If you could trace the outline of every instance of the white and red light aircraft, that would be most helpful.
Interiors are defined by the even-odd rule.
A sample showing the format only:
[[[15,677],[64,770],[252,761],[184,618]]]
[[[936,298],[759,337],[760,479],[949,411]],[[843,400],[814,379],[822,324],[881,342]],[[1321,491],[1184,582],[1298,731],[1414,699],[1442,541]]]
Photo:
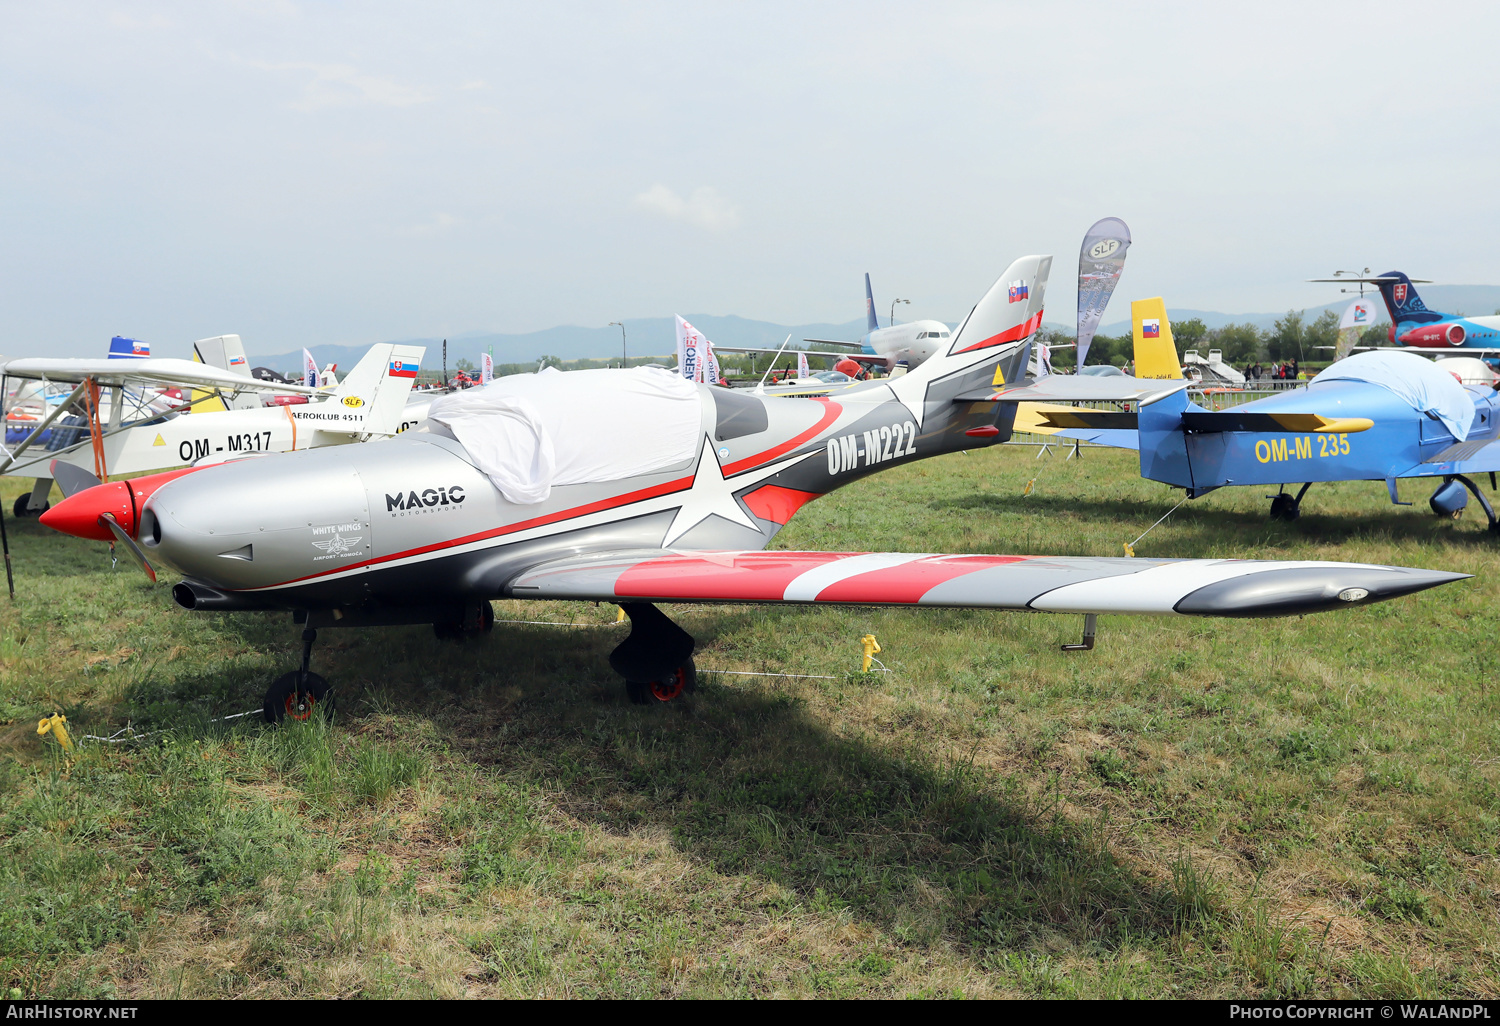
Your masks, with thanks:
[[[632,622],[631,634],[609,657],[634,702],[669,701],[695,685],[694,639],[655,607],[659,602],[820,603],[972,607],[1084,614],[1084,648],[1089,648],[1099,613],[1255,617],[1353,608],[1461,579],[1467,575],[1375,565],[1311,561],[1181,560],[969,554],[762,551],[802,505],[853,480],[901,463],[994,444],[1008,437],[1016,406],[993,398],[997,385],[1022,376],[1040,317],[1051,257],[1029,256],[1015,261],[938,353],[909,374],[846,388],[836,399],[768,397],[704,385],[646,368],[510,376],[433,402],[427,427],[376,445],[300,451],[212,466],[168,480],[138,503],[128,481],[77,492],[43,516],[43,523],[71,534],[115,537],[151,575],[158,564],[183,574],[172,595],[184,608],[203,611],[288,610],[304,629],[303,665],[273,682],[264,699],[265,718],[304,717],[331,706],[332,692],[308,666],[318,627],[432,623],[443,635],[485,629],[493,623],[492,598],[594,599],[622,605]],[[1026,398],[1152,401],[1181,391],[1186,382],[1068,376]]]

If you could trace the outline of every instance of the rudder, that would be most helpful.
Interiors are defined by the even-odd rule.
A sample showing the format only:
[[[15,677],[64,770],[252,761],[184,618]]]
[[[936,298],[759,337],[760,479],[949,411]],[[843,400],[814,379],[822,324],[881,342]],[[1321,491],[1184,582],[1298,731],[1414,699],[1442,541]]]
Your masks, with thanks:
[[[1132,314],[1134,377],[1150,379],[1183,379],[1183,374],[1176,350],[1164,302],[1160,296],[1131,302]]]

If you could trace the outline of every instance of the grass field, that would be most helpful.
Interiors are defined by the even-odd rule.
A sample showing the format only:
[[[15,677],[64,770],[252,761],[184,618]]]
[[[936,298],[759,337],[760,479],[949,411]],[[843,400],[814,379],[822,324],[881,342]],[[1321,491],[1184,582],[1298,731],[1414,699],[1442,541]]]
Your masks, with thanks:
[[[1436,521],[1411,483],[1412,508],[1391,508],[1379,482],[1314,487],[1296,524],[1267,523],[1262,489],[1225,490],[1185,506],[1137,546],[1139,556],[1258,556],[1362,560],[1466,571],[1478,579],[1371,608],[1269,622],[1103,617],[1095,651],[1063,654],[1082,618],[993,612],[678,606],[671,613],[699,639],[699,668],[832,675],[830,679],[704,674],[698,694],[668,707],[632,707],[605,661],[621,634],[612,606],[496,602],[499,618],[590,623],[589,627],[504,624],[476,643],[437,643],[429,628],[323,631],[313,665],[339,688],[332,726],[210,720],[257,707],[268,681],[296,664],[298,636],[286,616],[185,614],[126,561],[112,571],[105,547],[10,521],[19,597],[0,611],[0,978],[23,994],[63,996],[1500,996],[1500,731],[1494,615],[1500,560],[1481,519]],[[1181,495],[1137,478],[1132,454],[1087,450],[1081,463],[1007,446],[888,471],[810,504],[777,540],[777,548],[1117,554]],[[87,744],[70,767],[35,722],[58,709],[79,733],[110,734],[126,723],[163,733],[131,744]],[[890,674],[858,674],[859,637],[876,633]],[[7,481],[6,507],[28,482]]]

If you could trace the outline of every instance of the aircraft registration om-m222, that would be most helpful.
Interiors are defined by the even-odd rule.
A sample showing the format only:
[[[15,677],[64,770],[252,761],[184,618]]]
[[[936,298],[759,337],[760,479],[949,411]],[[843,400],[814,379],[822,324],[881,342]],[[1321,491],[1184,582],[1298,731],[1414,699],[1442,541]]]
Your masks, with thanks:
[[[171,566],[185,575],[173,598],[191,610],[289,609],[304,628],[303,666],[275,681],[264,699],[267,719],[307,715],[332,694],[308,665],[317,628],[432,623],[442,632],[480,631],[494,621],[489,600],[506,597],[597,600],[620,604],[632,621],[631,633],[609,656],[635,702],[667,701],[694,687],[693,638],[656,608],[656,602],[790,602],[975,607],[1085,614],[1085,644],[1091,648],[1097,613],[1268,617],[1358,606],[1460,579],[1466,575],[1373,565],[1330,562],[1033,557],[1012,555],[761,551],[804,503],[863,476],[905,462],[994,444],[1008,436],[1015,407],[987,400],[995,382],[1022,372],[1038,325],[1051,257],[1033,256],[1017,260],[978,304],[944,350],[912,373],[846,390],[836,400],[763,397],[689,383],[647,369],[543,374],[497,381],[542,410],[561,467],[566,452],[591,459],[629,420],[566,402],[646,386],[661,391],[683,387],[682,459],[625,477],[556,485],[541,502],[513,503],[502,494],[479,435],[466,444],[431,429],[445,422],[444,403],[469,402],[476,389],[434,403],[427,428],[372,445],[267,456],[196,471],[159,487],[140,512],[138,560]],[[97,508],[83,491],[57,506],[81,523]],[[1010,282],[1028,283],[1020,301]]]

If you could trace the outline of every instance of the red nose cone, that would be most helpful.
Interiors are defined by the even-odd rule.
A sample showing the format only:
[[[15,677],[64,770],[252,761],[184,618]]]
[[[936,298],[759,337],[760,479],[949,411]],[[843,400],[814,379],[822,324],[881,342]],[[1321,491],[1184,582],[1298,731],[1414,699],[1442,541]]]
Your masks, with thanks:
[[[65,499],[42,514],[40,522],[50,528],[76,537],[109,541],[114,540],[111,531],[99,522],[102,514],[109,513],[133,536],[135,528],[134,508],[129,488],[125,482],[112,482],[88,488]]]

